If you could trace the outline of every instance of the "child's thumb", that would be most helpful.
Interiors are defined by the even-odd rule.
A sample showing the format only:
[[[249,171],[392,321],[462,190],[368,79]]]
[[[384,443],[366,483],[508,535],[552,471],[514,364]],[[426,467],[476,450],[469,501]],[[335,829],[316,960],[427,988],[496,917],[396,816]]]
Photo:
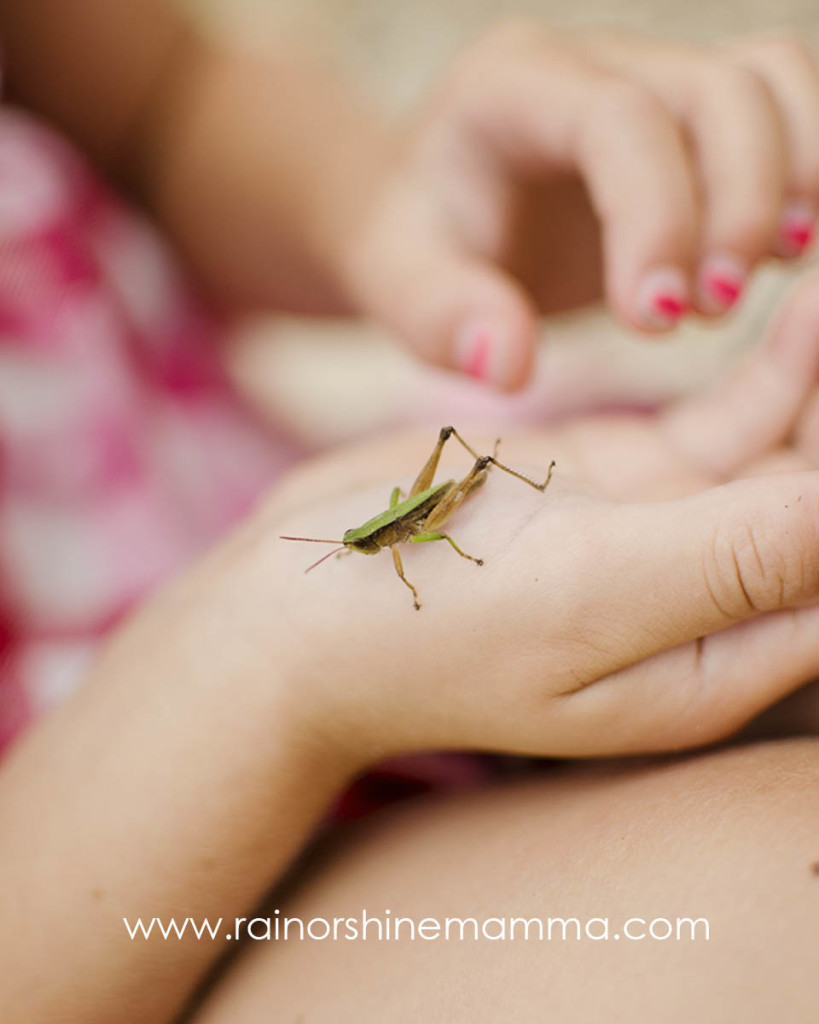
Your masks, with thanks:
[[[537,312],[522,287],[503,269],[438,237],[418,239],[411,244],[405,237],[403,245],[380,246],[359,266],[355,288],[364,311],[391,327],[424,361],[467,374],[501,390],[514,390],[523,386],[531,376],[537,330]]]

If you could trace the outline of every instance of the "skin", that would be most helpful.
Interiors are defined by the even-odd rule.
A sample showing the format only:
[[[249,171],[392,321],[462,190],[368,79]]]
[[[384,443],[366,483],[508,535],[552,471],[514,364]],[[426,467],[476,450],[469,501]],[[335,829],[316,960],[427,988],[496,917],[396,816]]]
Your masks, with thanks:
[[[120,918],[142,914],[234,917],[254,906],[302,848],[333,796],[356,772],[387,754],[431,746],[587,756],[679,749],[725,736],[816,673],[819,403],[814,399],[818,294],[815,284],[792,302],[772,344],[717,396],[652,419],[590,420],[507,444],[508,461],[537,469],[554,457],[561,470],[544,496],[488,483],[481,504],[459,510],[459,539],[487,560],[481,573],[457,559],[442,572],[439,552],[426,545],[413,552],[412,576],[426,595],[423,624],[379,561],[360,558],[305,578],[300,554],[277,540],[283,532],[327,536],[331,526],[364,522],[402,472],[408,481],[428,452],[431,437],[387,439],[304,468],[212,555],[149,604],[112,640],[80,694],[21,738],[0,771],[0,867],[7,891],[0,923],[0,1001],[7,1024],[60,1019],[85,1023],[171,1021],[227,946],[216,943],[129,943]],[[3,0],[0,11],[6,75],[12,95],[68,133],[157,217],[213,295],[232,307],[366,312],[392,327],[420,357],[512,389],[528,379],[537,309],[567,308],[604,294],[617,315],[651,331],[641,304],[646,279],[670,268],[691,296],[710,252],[725,249],[748,270],[781,243],[778,227],[785,197],[817,201],[816,65],[791,41],[709,50],[600,37],[558,38],[531,24],[494,32],[463,56],[412,123],[389,131],[331,75],[300,55],[214,47],[158,0]],[[700,126],[713,103],[742,146]],[[481,367],[463,345],[475,323],[486,341]],[[671,108],[682,84],[690,106]]]
[[[219,45],[198,36],[166,0],[35,0],[3,0],[0,11],[5,73],[14,96],[62,128],[155,214],[213,296],[235,308],[284,308],[319,313],[355,312],[377,317],[424,360],[475,375],[500,389],[520,388],[530,377],[538,312],[569,309],[603,297],[617,317],[646,333],[669,331],[679,316],[658,316],[654,301],[664,296],[712,317],[726,311],[756,266],[774,253],[790,258],[800,252],[782,232],[795,202],[809,231],[819,202],[819,72],[814,57],[788,35],[705,46],[606,32],[561,34],[535,22],[515,22],[492,29],[456,59],[422,104],[402,122],[387,126],[335,75],[290,43],[264,51],[240,41]],[[708,289],[716,269],[724,276],[728,265],[732,299]]]
[[[550,941],[372,941],[366,941],[250,943],[190,1019],[190,1024],[256,1024],[269,1019],[273,1005],[278,1020],[313,1024],[393,1021],[465,1024],[503,1020],[540,1024],[545,1016],[575,1024],[624,1023],[644,1018],[670,1024],[735,1020],[764,1024],[776,1019],[802,1024],[815,1021],[815,952],[817,937],[817,881],[809,869],[818,851],[814,812],[819,791],[819,743],[793,740],[652,763],[551,767],[538,777],[459,799],[438,799],[399,810],[323,849],[317,863],[263,912],[309,919],[369,915],[425,917],[608,917],[613,941]],[[622,925],[629,917],[701,916],[709,919],[710,940],[623,941]]]
[[[480,571],[456,558],[445,566],[431,544],[412,550],[412,574],[426,595],[423,612],[411,611],[387,561],[351,558],[304,577],[302,550],[278,539],[288,525],[325,527],[361,518],[403,469],[408,484],[429,447],[429,437],[398,437],[333,455],[295,471],[259,511],[205,560],[147,605],[114,637],[82,691],[20,739],[0,772],[0,860],[8,895],[0,921],[1,997],[7,1024],[60,1018],[85,1024],[174,1020],[208,969],[231,948],[228,942],[129,942],[122,916],[245,917],[298,854],[332,797],[353,775],[382,756],[420,748],[474,748],[577,757],[678,750],[723,738],[819,672],[819,515],[815,390],[819,372],[819,281],[813,278],[792,299],[767,343],[713,395],[651,417],[579,420],[547,433],[507,439],[510,461],[524,466],[554,455],[559,467],[544,495],[495,474],[477,501],[458,510],[459,537],[487,562]],[[37,908],[49,907],[47,928]]]

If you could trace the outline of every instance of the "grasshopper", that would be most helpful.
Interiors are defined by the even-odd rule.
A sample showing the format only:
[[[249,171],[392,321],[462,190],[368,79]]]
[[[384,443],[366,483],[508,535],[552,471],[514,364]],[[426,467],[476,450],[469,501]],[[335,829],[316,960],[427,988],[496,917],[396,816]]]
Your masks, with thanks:
[[[473,557],[462,550],[448,533],[443,532],[441,528],[466,499],[485,483],[489,468],[493,465],[541,492],[546,490],[556,463],[551,461],[545,481],[539,483],[498,461],[497,454],[500,439],[496,440],[493,455],[479,455],[460,435],[453,426],[442,427],[432,453],[413,484],[408,497],[402,500],[402,491],[396,486],[392,492],[388,509],[358,527],[346,530],[341,541],[285,536],[280,539],[341,545],[304,570],[308,572],[336,553],[356,551],[372,555],[387,547],[391,550],[396,571],[402,582],[412,591],[415,610],[421,610],[416,587],[406,578],[397,545],[403,543],[420,543],[445,540],[462,557],[480,566],[484,564],[482,559]],[[443,448],[450,437],[454,437],[475,459],[474,468],[459,482],[452,480],[437,484],[433,482]]]

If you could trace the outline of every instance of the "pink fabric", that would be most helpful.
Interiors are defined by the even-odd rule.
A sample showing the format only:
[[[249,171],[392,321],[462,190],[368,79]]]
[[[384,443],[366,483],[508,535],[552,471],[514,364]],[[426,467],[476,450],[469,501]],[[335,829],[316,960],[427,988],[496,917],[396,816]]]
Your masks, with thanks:
[[[293,443],[262,429],[238,401],[221,367],[218,352],[219,324],[197,301],[155,234],[110,194],[63,142],[21,113],[3,108],[0,112],[0,751],[35,714],[61,699],[77,685],[100,638],[124,612],[162,580],[182,567],[245,513],[280,470],[299,455]]]

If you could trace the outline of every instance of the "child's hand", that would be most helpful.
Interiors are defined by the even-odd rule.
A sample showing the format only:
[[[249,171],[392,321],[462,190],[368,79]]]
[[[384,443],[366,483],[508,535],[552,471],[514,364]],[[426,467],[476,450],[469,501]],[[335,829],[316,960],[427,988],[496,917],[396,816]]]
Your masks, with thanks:
[[[819,72],[812,56],[793,38],[757,41],[715,48],[615,34],[562,35],[523,23],[493,32],[459,58],[412,130],[380,194],[371,197],[350,255],[348,277],[361,305],[391,325],[422,357],[510,389],[524,384],[531,370],[536,311],[571,308],[604,295],[618,316],[643,331],[670,330],[690,307],[707,316],[723,313],[738,300],[755,265],[771,256],[798,257],[811,241],[819,196]]]
[[[819,278],[794,297],[771,340],[712,397],[677,407],[655,418],[593,418],[543,436],[505,440],[500,452],[504,462],[541,474],[554,456],[558,470],[544,495],[497,471],[447,526],[462,549],[485,560],[483,568],[459,559],[445,543],[402,547],[405,573],[418,589],[423,608],[415,612],[410,593],[396,577],[389,554],[331,559],[306,577],[302,570],[325,551],[320,545],[292,544],[276,538],[280,534],[336,538],[384,508],[392,484],[408,484],[430,450],[433,438],[394,440],[299,470],[265,512],[267,536],[256,556],[288,594],[281,616],[277,664],[291,666],[294,691],[316,719],[366,761],[382,754],[427,747],[471,747],[549,755],[591,755],[676,749],[720,739],[819,671],[819,487],[816,383],[819,373]],[[459,453],[442,478],[467,471],[470,460]]]
[[[463,561],[445,544],[406,545],[403,564],[424,605],[417,613],[387,554],[331,560],[306,577],[302,570],[325,549],[280,541],[282,532],[334,537],[383,508],[392,485],[414,478],[434,438],[394,440],[302,468],[237,532],[117,631],[78,693],[20,738],[0,772],[0,861],[13,898],[0,916],[3,1021],[63,1020],[108,1021],[114,1004],[123,1023],[174,1020],[216,959],[236,945],[225,932],[215,941],[131,941],[122,923],[142,915],[230,921],[260,903],[351,774],[385,754],[430,746],[576,755],[671,750],[723,737],[819,671],[819,289],[818,278],[794,299],[771,342],[716,395],[651,418],[590,419],[558,431],[504,443],[503,459],[539,473],[556,457],[558,470],[544,495],[497,471],[446,526],[467,552],[485,558],[482,568]],[[49,907],[48,929],[30,927],[41,906]],[[77,932],[76,921],[89,918],[95,925]],[[748,472],[767,473],[714,486]]]
[[[126,34],[111,4],[58,4],[45,21],[21,1],[0,5],[5,67],[16,98],[57,124],[134,190],[165,225],[215,300],[240,309],[265,307],[315,313],[364,311],[391,326],[422,357],[509,389],[521,386],[530,374],[537,311],[567,309],[604,295],[619,317],[645,331],[667,331],[690,308],[717,315],[737,300],[753,267],[770,255],[798,256],[809,244],[819,203],[819,72],[812,56],[795,39],[757,40],[715,48],[610,33],[558,34],[525,22],[493,31],[459,58],[407,132],[394,139],[338,78],[285,38],[271,52],[202,39],[171,5],[145,2]]]

